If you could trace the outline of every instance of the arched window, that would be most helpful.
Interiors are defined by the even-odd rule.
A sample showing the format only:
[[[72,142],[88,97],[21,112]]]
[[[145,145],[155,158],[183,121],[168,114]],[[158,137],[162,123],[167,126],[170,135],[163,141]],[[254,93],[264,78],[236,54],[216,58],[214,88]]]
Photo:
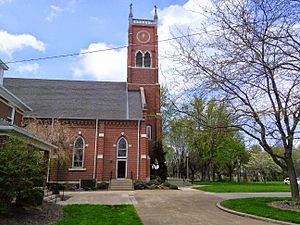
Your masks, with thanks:
[[[146,128],[146,132],[147,138],[151,140],[152,138],[152,129],[151,125],[147,125]]]
[[[85,147],[84,139],[82,137],[78,137],[75,141],[74,143],[73,154],[73,159],[72,166],[75,167],[79,167],[83,168],[84,164],[84,145]]]
[[[146,52],[144,55],[144,67],[150,67],[151,65],[151,56],[149,52]]]
[[[136,54],[136,67],[142,67],[143,65],[143,61],[142,63],[143,59],[143,55],[142,52],[138,51]]]
[[[117,157],[120,158],[127,158],[127,148],[128,148],[126,139],[125,138],[121,138],[118,142],[117,147]]]

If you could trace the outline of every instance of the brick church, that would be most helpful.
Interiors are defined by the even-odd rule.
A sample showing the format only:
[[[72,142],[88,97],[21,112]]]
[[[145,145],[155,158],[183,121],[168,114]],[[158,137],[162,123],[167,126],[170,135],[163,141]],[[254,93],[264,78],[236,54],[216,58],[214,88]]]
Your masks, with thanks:
[[[157,13],[156,7],[153,19],[139,19],[133,18],[132,8],[130,6],[128,36],[127,77],[127,82],[107,82],[35,79],[4,78],[5,87],[29,106],[33,110],[24,113],[24,119],[38,119],[51,121],[60,120],[69,127],[75,137],[73,144],[70,148],[72,159],[70,165],[58,171],[57,176],[53,176],[51,171],[50,182],[80,182],[80,180],[94,179],[98,181],[106,181],[113,179],[150,180],[150,157],[151,145],[156,141],[161,140],[160,91],[160,87],[158,78]]]

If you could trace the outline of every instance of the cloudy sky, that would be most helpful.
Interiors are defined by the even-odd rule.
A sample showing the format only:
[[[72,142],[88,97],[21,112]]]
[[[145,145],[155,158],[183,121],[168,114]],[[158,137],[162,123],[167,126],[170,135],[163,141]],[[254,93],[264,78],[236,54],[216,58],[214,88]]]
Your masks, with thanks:
[[[171,37],[170,32],[191,27],[195,28],[201,18],[201,14],[193,12],[197,10],[198,4],[206,2],[202,0],[149,0],[145,1],[131,0],[51,0],[47,1],[25,0],[0,0],[0,58],[11,68],[5,73],[6,77],[44,78],[53,79],[69,79],[115,81],[126,81],[126,48],[81,56],[17,63],[10,63],[21,60],[58,55],[118,47],[127,45],[127,37],[129,4],[133,2],[133,10],[134,18],[153,19],[153,6],[157,4],[159,17],[159,36],[160,40]],[[161,70],[167,71],[169,66],[168,60],[165,59],[165,51],[170,43],[162,42],[160,46],[160,62]],[[165,80],[167,75],[160,79]]]

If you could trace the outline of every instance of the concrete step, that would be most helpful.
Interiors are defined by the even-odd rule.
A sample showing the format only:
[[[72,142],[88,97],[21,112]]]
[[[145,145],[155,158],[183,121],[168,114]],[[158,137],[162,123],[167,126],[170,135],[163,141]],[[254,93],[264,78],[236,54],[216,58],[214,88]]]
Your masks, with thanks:
[[[133,190],[133,181],[130,179],[121,179],[123,180],[112,179],[110,182],[109,186],[109,190],[124,190],[128,191]]]

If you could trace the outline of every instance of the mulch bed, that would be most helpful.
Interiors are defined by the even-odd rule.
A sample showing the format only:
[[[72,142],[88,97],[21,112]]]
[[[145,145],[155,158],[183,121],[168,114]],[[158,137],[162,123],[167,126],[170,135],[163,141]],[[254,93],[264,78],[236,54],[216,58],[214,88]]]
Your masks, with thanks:
[[[290,210],[298,212],[300,212],[300,206],[298,205],[293,206],[283,202],[277,201],[279,202],[273,202],[269,203],[269,205],[275,208],[278,208],[284,210]]]
[[[13,210],[15,211],[11,216],[7,217],[0,217],[0,224],[11,225],[47,225],[52,223],[58,220],[63,218],[63,206],[52,203],[50,203],[44,202],[41,208],[43,210],[37,210],[35,209],[28,212],[19,209]]]

